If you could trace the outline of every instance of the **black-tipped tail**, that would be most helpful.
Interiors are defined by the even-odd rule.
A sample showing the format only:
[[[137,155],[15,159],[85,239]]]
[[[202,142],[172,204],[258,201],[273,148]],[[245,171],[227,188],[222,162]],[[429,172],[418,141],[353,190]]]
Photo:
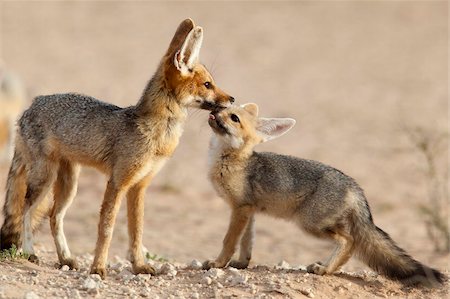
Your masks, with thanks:
[[[444,274],[437,270],[422,264],[414,259],[395,243],[386,232],[379,228],[371,221],[363,221],[358,217],[355,221],[354,232],[357,256],[371,268],[380,274],[408,285],[414,285],[419,284],[431,286],[443,283],[447,278]]]

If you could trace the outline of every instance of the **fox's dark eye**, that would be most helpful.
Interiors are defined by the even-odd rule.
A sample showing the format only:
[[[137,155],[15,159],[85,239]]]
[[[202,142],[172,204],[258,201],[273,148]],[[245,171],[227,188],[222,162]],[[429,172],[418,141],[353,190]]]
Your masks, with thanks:
[[[232,115],[230,116],[232,121],[238,123],[240,122],[240,120],[238,116],[234,114],[230,114]]]
[[[204,83],[204,85],[207,89],[211,89],[212,87],[212,86],[211,82],[208,81]]]

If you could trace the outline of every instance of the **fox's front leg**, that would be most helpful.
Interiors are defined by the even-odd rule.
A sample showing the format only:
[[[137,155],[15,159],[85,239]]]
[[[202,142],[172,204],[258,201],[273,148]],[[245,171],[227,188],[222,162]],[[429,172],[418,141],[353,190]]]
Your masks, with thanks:
[[[148,184],[149,179],[144,179],[129,190],[127,194],[128,227],[130,242],[130,250],[133,272],[136,274],[148,274],[155,275],[156,273],[155,269],[150,265],[146,264],[143,256],[142,245],[144,210],[144,196],[146,188]]]
[[[100,219],[98,227],[98,237],[96,245],[94,260],[90,272],[92,274],[98,274],[102,279],[106,278],[106,262],[108,254],[108,251],[112,236],[115,221],[120,205],[120,201],[123,189],[116,186],[111,178],[107,185],[100,213]]]
[[[254,212],[252,207],[247,206],[239,207],[233,209],[231,214],[231,218],[228,230],[226,235],[223,241],[223,248],[221,252],[215,261],[208,261],[204,262],[203,267],[204,269],[217,268],[222,268],[226,266],[235,252],[237,244],[243,232]]]
[[[238,260],[232,260],[229,264],[229,266],[238,269],[243,269],[247,268],[251,259],[254,235],[254,215],[252,215],[245,229],[244,235],[242,236],[240,244],[240,254]]]

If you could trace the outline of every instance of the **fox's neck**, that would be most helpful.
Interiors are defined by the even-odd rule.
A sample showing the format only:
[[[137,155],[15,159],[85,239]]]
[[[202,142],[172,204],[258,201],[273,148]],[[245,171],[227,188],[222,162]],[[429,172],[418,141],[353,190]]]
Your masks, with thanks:
[[[157,125],[165,126],[169,129],[171,124],[182,124],[185,122],[187,115],[187,107],[181,106],[172,91],[167,88],[162,72],[159,69],[147,85],[140,100],[134,108],[137,116],[139,125],[144,126],[148,125],[148,126],[153,128]]]
[[[238,170],[246,166],[250,158],[253,154],[253,146],[244,146],[240,148],[236,149],[226,145],[219,140],[215,135],[213,135],[210,142],[209,155],[209,162],[210,168],[225,168],[231,170]]]

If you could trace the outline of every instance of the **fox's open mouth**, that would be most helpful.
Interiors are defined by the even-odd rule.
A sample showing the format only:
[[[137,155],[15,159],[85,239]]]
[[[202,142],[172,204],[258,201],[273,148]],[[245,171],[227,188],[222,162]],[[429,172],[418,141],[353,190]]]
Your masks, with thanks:
[[[218,119],[214,112],[211,112],[209,115],[208,123],[213,130],[215,132],[222,135],[227,134],[229,134],[229,132],[220,119]]]

